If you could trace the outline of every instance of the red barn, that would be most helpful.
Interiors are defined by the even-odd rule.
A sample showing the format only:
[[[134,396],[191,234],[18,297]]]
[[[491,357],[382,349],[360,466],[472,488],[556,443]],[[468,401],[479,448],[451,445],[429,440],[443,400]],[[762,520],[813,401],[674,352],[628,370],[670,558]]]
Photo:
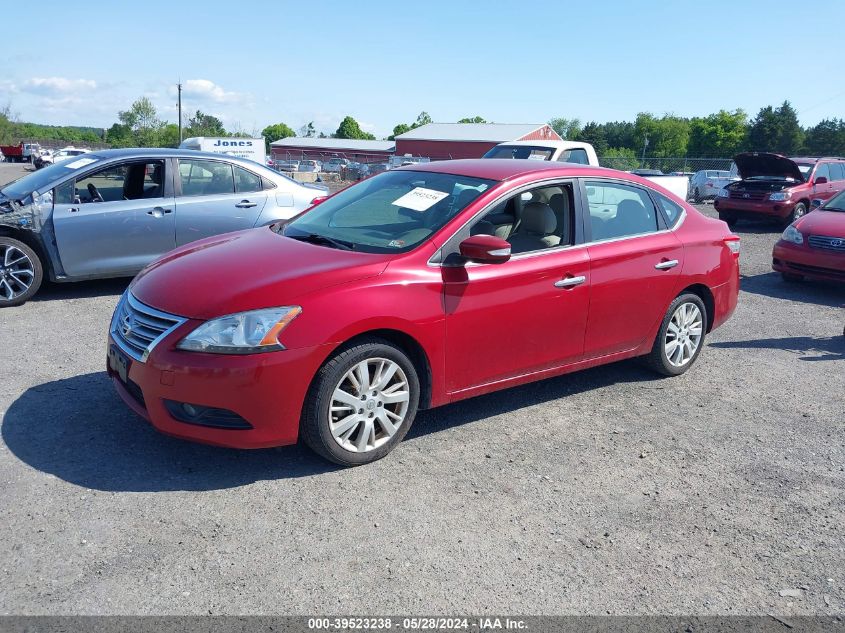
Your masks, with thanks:
[[[272,155],[275,160],[319,160],[324,161],[334,157],[345,158],[355,162],[368,163],[386,162],[395,152],[395,143],[391,141],[363,140],[307,137],[290,137],[275,141],[270,144]]]
[[[521,140],[563,140],[548,124],[507,124],[485,123],[481,124],[469,123],[432,123],[416,128],[396,137],[396,154],[428,157],[434,160],[469,158],[479,158],[498,143]]]

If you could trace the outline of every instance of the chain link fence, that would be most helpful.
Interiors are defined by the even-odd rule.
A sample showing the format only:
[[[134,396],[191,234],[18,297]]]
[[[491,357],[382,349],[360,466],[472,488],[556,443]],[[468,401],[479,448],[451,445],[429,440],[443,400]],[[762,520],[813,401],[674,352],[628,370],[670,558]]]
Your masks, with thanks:
[[[643,169],[658,170],[665,174],[679,174],[690,175],[703,170],[711,170],[730,171],[733,164],[732,158],[702,158],[680,157],[651,157],[639,158],[620,156],[599,157],[600,166],[625,171],[631,171],[637,169]]]

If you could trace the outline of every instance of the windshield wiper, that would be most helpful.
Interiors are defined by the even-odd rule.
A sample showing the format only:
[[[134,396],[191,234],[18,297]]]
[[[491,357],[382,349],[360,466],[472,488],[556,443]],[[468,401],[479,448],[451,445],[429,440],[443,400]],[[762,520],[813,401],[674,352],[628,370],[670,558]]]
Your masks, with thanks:
[[[821,210],[826,211],[842,212],[845,212],[845,208],[835,207],[829,207],[826,206],[818,208]]]
[[[297,235],[285,234],[286,237],[297,240],[315,244],[320,244],[325,245],[342,250],[354,250],[354,243],[349,241],[341,240],[318,234],[311,233]]]

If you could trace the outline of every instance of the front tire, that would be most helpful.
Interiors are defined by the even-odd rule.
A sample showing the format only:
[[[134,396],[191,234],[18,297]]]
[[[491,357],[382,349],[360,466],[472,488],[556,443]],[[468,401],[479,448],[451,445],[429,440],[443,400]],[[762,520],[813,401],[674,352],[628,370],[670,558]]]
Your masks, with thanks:
[[[6,236],[0,236],[0,308],[18,306],[29,300],[38,290],[43,280],[43,267],[39,258],[32,248],[20,241]]]
[[[361,465],[375,461],[385,456],[404,438],[411,426],[418,408],[420,391],[418,375],[412,362],[402,350],[384,339],[373,338],[362,340],[340,351],[323,365],[314,380],[308,394],[300,426],[300,434],[304,442],[313,450],[326,459],[345,466]]]
[[[694,363],[701,351],[705,337],[707,318],[706,309],[700,297],[691,293],[684,293],[675,299],[670,305],[662,322],[650,353],[646,358],[646,362],[651,369],[665,376],[675,376],[685,373]]]
[[[726,223],[729,227],[733,228],[737,223],[738,219],[735,213],[724,212],[720,211],[718,214],[719,219]]]
[[[795,206],[790,214],[784,221],[784,226],[788,226],[801,217],[802,217],[807,213],[807,209],[806,204],[802,202],[798,202]]]

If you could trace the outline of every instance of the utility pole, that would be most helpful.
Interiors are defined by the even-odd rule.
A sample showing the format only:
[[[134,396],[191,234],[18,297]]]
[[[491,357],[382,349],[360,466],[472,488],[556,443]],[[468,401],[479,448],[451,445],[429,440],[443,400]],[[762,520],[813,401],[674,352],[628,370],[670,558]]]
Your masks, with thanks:
[[[642,167],[645,167],[645,157],[646,149],[649,143],[649,139],[645,135],[643,148],[641,161],[642,165]]]
[[[181,98],[182,86],[181,82],[177,83],[178,101],[177,105],[178,113],[179,142],[182,143],[183,139],[182,116],[182,102]]]

